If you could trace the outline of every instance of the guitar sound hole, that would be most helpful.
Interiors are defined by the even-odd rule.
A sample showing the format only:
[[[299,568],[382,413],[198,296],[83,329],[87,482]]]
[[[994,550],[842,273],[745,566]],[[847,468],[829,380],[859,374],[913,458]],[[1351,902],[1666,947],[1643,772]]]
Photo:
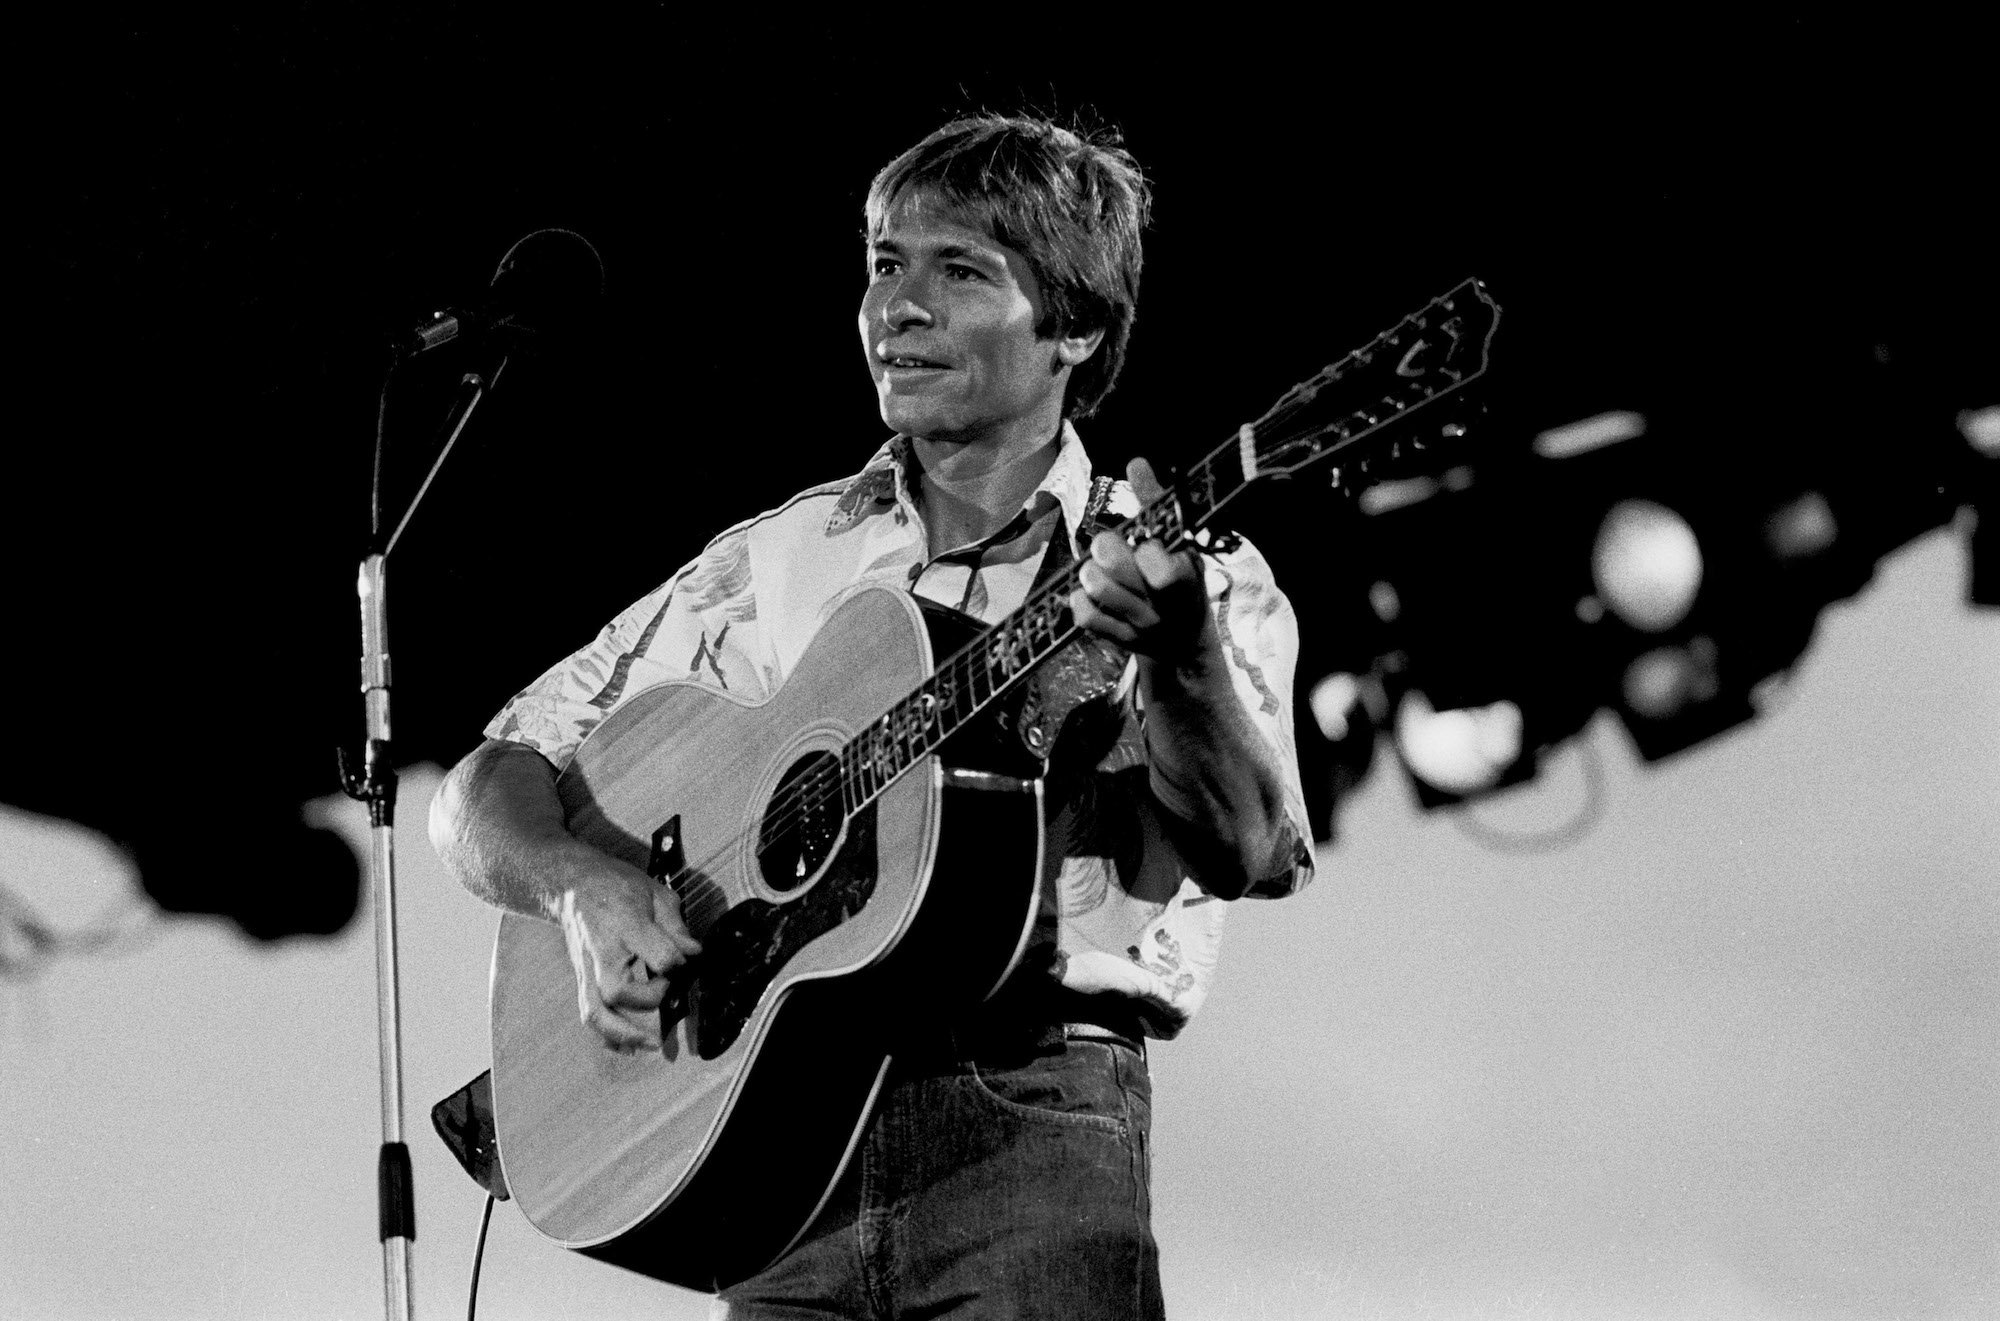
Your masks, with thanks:
[[[839,761],[833,753],[821,751],[806,756],[787,769],[770,801],[759,837],[759,866],[766,883],[781,893],[795,889],[816,873],[830,856],[844,820],[838,775]]]

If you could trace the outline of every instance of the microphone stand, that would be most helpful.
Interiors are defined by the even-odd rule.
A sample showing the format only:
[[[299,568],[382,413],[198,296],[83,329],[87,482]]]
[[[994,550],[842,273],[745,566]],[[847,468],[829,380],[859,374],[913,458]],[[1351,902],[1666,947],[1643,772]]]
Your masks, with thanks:
[[[503,355],[489,378],[467,372],[443,425],[448,437],[393,533],[384,541],[380,536],[381,421],[378,416],[377,461],[370,550],[361,563],[357,583],[362,637],[361,675],[366,737],[361,773],[354,773],[344,747],[338,752],[343,787],[349,796],[368,804],[370,820],[369,878],[375,929],[382,1140],[378,1158],[378,1221],[383,1250],[385,1316],[391,1321],[411,1321],[413,1301],[411,1249],[416,1234],[412,1167],[403,1131],[403,1096],[393,839],[397,779],[393,764],[390,707],[391,674],[386,599],[388,557],[481,400],[497,385],[509,359]]]

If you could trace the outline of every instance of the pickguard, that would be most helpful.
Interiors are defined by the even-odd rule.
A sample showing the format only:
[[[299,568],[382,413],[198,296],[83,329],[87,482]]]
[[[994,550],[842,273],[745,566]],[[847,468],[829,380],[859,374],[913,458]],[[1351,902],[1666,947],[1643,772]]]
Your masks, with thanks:
[[[1029,676],[948,739],[939,751],[947,764],[1032,778],[1043,776],[1052,757],[1071,764],[1092,764],[1108,750],[1123,724],[1113,699],[1130,656],[1115,644],[1085,632],[1046,658]],[[953,654],[990,627],[974,617],[925,598],[916,598],[935,651],[940,656]]]
[[[777,974],[798,951],[864,909],[877,881],[876,805],[870,802],[848,822],[845,842],[813,886],[798,898],[781,904],[754,897],[737,903],[700,934],[704,946],[686,990],[687,1021],[697,1054],[711,1060],[729,1050]]]

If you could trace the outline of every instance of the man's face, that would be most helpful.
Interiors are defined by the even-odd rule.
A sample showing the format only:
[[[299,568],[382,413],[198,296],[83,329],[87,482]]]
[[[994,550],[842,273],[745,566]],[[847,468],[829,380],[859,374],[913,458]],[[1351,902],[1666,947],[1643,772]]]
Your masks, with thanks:
[[[1034,330],[1042,309],[1040,290],[1023,256],[922,198],[901,202],[869,245],[869,283],[860,308],[859,326],[883,421],[895,430],[930,440],[975,442],[1033,431],[1033,440],[1050,439],[1059,425],[1069,370],[1058,362],[1058,339],[1038,340]]]

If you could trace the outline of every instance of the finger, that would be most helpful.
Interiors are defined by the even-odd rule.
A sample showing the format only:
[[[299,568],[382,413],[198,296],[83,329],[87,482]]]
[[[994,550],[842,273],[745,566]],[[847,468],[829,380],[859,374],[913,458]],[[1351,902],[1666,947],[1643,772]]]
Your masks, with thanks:
[[[667,968],[681,961],[681,955],[669,932],[658,924],[657,919],[653,923],[636,924],[620,933],[621,939],[603,961],[616,970],[621,977],[643,980],[664,974]],[[613,957],[621,948],[623,957]]]
[[[666,963],[678,959],[664,933],[648,926],[632,931],[630,940],[617,940],[604,950],[593,947],[587,952],[589,975],[600,1002],[615,1003],[635,989],[640,991],[664,981]]]
[[[1165,492],[1148,460],[1136,457],[1128,463],[1127,479],[1142,507],[1148,505]]]
[[[1136,591],[1115,579],[1099,566],[1087,562],[1079,572],[1079,582],[1092,603],[1100,610],[1140,629],[1151,627],[1159,621],[1158,612],[1143,591]]]
[[[599,1000],[616,1010],[656,1008],[665,996],[668,985],[667,973],[647,975],[644,969],[636,964],[628,964],[623,975],[611,980],[599,980]]]
[[[660,1043],[657,1027],[657,1014],[646,1015],[637,1020],[625,1017],[602,1001],[590,980],[578,978],[579,1018],[585,1027],[600,1037],[609,1048],[626,1052],[659,1047]],[[650,1017],[654,1022],[650,1029],[644,1021]]]
[[[1093,537],[1085,564],[1095,564],[1116,576],[1123,576],[1136,583],[1138,578],[1132,549],[1117,531],[1106,529],[1100,531]]]
[[[1069,602],[1072,615],[1079,627],[1086,629],[1130,649],[1138,637],[1136,630],[1128,623],[1107,613],[1096,605],[1087,593],[1080,589],[1071,593]]]
[[[679,956],[673,963],[682,962],[701,952],[701,944],[688,929],[683,916],[679,894],[666,886],[659,886],[653,894],[653,920],[670,941]]]
[[[1164,589],[1185,590],[1184,585],[1196,579],[1198,568],[1194,555],[1190,553],[1170,553],[1157,540],[1144,543],[1133,553],[1134,567],[1150,593]]]
[[[651,922],[631,928],[623,933],[623,944],[626,954],[619,967],[622,976],[632,980],[641,981],[661,977],[700,951],[700,944],[685,930],[675,908],[670,904],[663,904],[657,892],[652,899]]]
[[[643,1012],[627,1015],[602,1006],[584,1018],[585,1025],[599,1035],[608,1047],[623,1052],[659,1050],[662,1044],[657,1012]]]
[[[1106,577],[1133,596],[1143,598],[1149,593],[1149,585],[1136,553],[1117,533],[1108,530],[1098,534],[1092,543],[1090,554],[1079,567],[1079,579],[1088,587]]]

